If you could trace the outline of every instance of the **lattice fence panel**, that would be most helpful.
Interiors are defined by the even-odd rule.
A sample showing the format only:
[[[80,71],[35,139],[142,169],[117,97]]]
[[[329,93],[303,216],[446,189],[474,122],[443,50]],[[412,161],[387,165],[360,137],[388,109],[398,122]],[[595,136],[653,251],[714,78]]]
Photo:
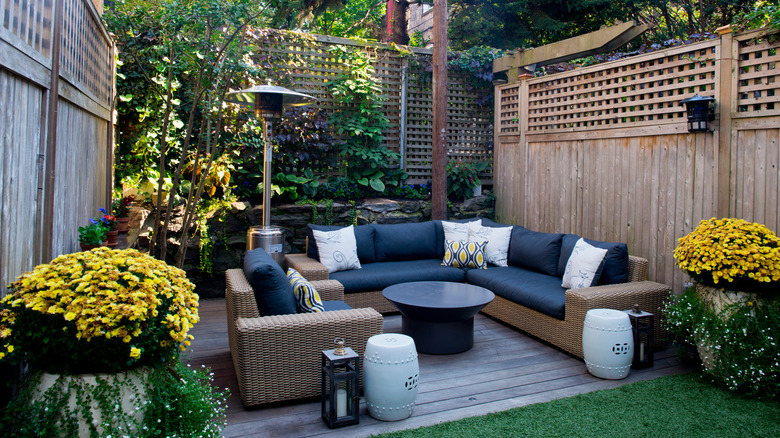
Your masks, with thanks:
[[[316,105],[329,113],[337,109],[337,104],[328,91],[328,83],[345,70],[327,49],[338,44],[369,53],[374,60],[373,64],[384,101],[383,111],[389,122],[389,127],[385,130],[383,146],[399,153],[404,142],[404,168],[410,176],[408,183],[422,183],[432,179],[431,166],[432,136],[431,130],[432,110],[432,92],[430,86],[430,74],[410,68],[406,81],[406,97],[403,96],[405,55],[386,46],[336,38],[322,37],[308,38],[299,34],[281,33],[270,30],[258,31],[254,58],[263,67],[273,71],[279,84],[310,94],[319,99]],[[470,88],[465,77],[450,73],[448,108],[449,152],[451,157],[461,157],[468,160],[492,161],[492,107],[478,104],[476,92]],[[335,157],[336,151],[331,151],[330,155],[310,166],[320,176],[340,175],[339,169],[330,168],[326,161]],[[493,178],[489,170],[483,175],[483,182],[490,184]],[[334,130],[331,134],[336,141],[342,140]],[[405,135],[402,129],[402,120],[405,116]],[[406,109],[401,107],[405,99]]]
[[[520,87],[516,84],[509,84],[498,89],[499,109],[499,113],[497,116],[497,122],[499,125],[499,133],[502,135],[520,135],[520,126],[519,122],[520,112]]]
[[[31,48],[45,57],[49,59],[51,52],[52,20],[53,10],[52,6],[53,0],[0,0],[0,27],[4,28]]]
[[[739,47],[737,93],[737,117],[754,117],[780,114],[780,107],[777,103],[780,99],[780,69],[778,68],[780,40],[763,37],[757,38],[748,35],[737,38]]]
[[[113,81],[113,70],[106,67],[114,65],[111,56],[111,43],[97,19],[90,10],[92,4],[85,0],[65,0],[60,3],[60,7],[64,7],[63,14],[63,29],[62,48],[60,60],[61,75],[75,85],[81,85],[81,88],[91,94],[100,104],[109,105],[112,97]]]
[[[469,85],[468,75],[451,71],[448,74],[447,130],[448,160],[483,161],[492,161],[493,131],[492,108],[478,101],[477,93]],[[432,108],[433,104],[431,74],[418,70],[411,70],[407,87],[406,162],[406,170],[410,177],[410,181],[423,184],[432,178]],[[492,184],[492,168],[480,176],[484,184]]]
[[[676,123],[685,118],[684,107],[679,104],[680,100],[693,95],[714,96],[716,78],[717,40],[711,40],[666,51],[648,54],[616,63],[610,63],[536,79],[529,80],[528,113],[528,134],[588,130],[624,128],[663,123]]]

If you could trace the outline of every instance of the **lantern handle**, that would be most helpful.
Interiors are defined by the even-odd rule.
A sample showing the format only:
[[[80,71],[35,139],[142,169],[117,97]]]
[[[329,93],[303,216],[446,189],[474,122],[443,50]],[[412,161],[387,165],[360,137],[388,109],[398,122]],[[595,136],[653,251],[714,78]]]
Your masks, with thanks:
[[[334,339],[334,343],[336,344],[336,348],[334,351],[334,355],[340,356],[344,356],[348,354],[347,353],[345,349],[345,342],[343,338],[338,337]]]

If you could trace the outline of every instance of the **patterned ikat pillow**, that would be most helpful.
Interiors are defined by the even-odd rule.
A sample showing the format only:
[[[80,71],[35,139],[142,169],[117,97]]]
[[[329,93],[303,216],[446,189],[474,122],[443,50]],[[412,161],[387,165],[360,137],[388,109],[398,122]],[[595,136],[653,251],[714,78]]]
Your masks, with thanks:
[[[287,272],[287,277],[291,284],[296,300],[299,313],[324,312],[324,308],[320,296],[312,284],[307,280],[295,269],[289,268]]]
[[[488,242],[472,242],[460,240],[445,240],[445,253],[442,265],[453,267],[487,269],[487,260],[485,256],[485,249]]]

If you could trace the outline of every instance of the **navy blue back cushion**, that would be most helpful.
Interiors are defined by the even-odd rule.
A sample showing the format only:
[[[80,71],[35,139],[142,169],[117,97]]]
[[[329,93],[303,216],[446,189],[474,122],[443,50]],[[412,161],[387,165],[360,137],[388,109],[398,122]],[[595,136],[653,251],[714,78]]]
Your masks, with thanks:
[[[358,257],[361,263],[371,263],[376,261],[375,255],[374,236],[374,224],[354,226]],[[319,254],[315,239],[311,230],[326,231],[333,231],[345,228],[344,226],[326,226],[322,225],[308,224],[307,229],[308,244],[307,247],[307,256],[311,258],[319,261]]]
[[[435,281],[464,282],[466,278],[464,269],[446,266],[442,266],[442,259],[436,258],[434,259],[422,259],[403,261],[394,261],[363,264],[361,269],[335,272],[330,274],[330,279],[337,280],[343,285],[345,294],[370,291],[378,291],[395,284],[416,281]]]
[[[626,283],[628,280],[629,256],[626,243],[618,243],[598,241],[586,239],[584,241],[595,247],[608,250],[605,258],[596,274],[594,285],[602,285]],[[581,237],[573,234],[567,234],[563,237],[558,269],[559,276],[563,276],[566,265],[576,243]]]
[[[276,262],[261,248],[257,248],[246,253],[244,261],[244,274],[252,287],[259,311],[261,316],[292,314],[297,313],[297,305],[291,285],[280,265]]]
[[[440,253],[443,255],[443,240],[441,252],[437,246],[437,230],[433,221],[417,223],[391,224],[374,224],[376,262],[400,260],[416,260],[438,258]]]
[[[486,227],[495,228],[501,228],[511,226],[513,225],[502,224],[487,218],[482,218],[481,221],[482,226]]]
[[[558,268],[561,251],[561,245],[563,234],[555,233],[545,233],[532,231],[520,226],[514,226],[512,231],[511,236],[508,258],[508,264],[514,266],[521,267],[553,276],[558,276]]]

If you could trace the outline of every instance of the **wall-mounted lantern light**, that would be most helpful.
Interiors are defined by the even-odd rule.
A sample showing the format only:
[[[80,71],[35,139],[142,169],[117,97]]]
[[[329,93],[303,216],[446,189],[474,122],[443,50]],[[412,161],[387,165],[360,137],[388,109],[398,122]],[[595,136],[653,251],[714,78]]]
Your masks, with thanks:
[[[714,111],[711,104],[715,99],[709,96],[703,97],[697,94],[689,98],[684,99],[679,103],[687,105],[686,106],[688,129],[689,132],[703,132],[710,131],[708,124],[710,121],[714,119]]]
[[[494,72],[493,75],[492,84],[495,86],[503,85],[507,83],[508,81],[507,73],[504,71]]]

